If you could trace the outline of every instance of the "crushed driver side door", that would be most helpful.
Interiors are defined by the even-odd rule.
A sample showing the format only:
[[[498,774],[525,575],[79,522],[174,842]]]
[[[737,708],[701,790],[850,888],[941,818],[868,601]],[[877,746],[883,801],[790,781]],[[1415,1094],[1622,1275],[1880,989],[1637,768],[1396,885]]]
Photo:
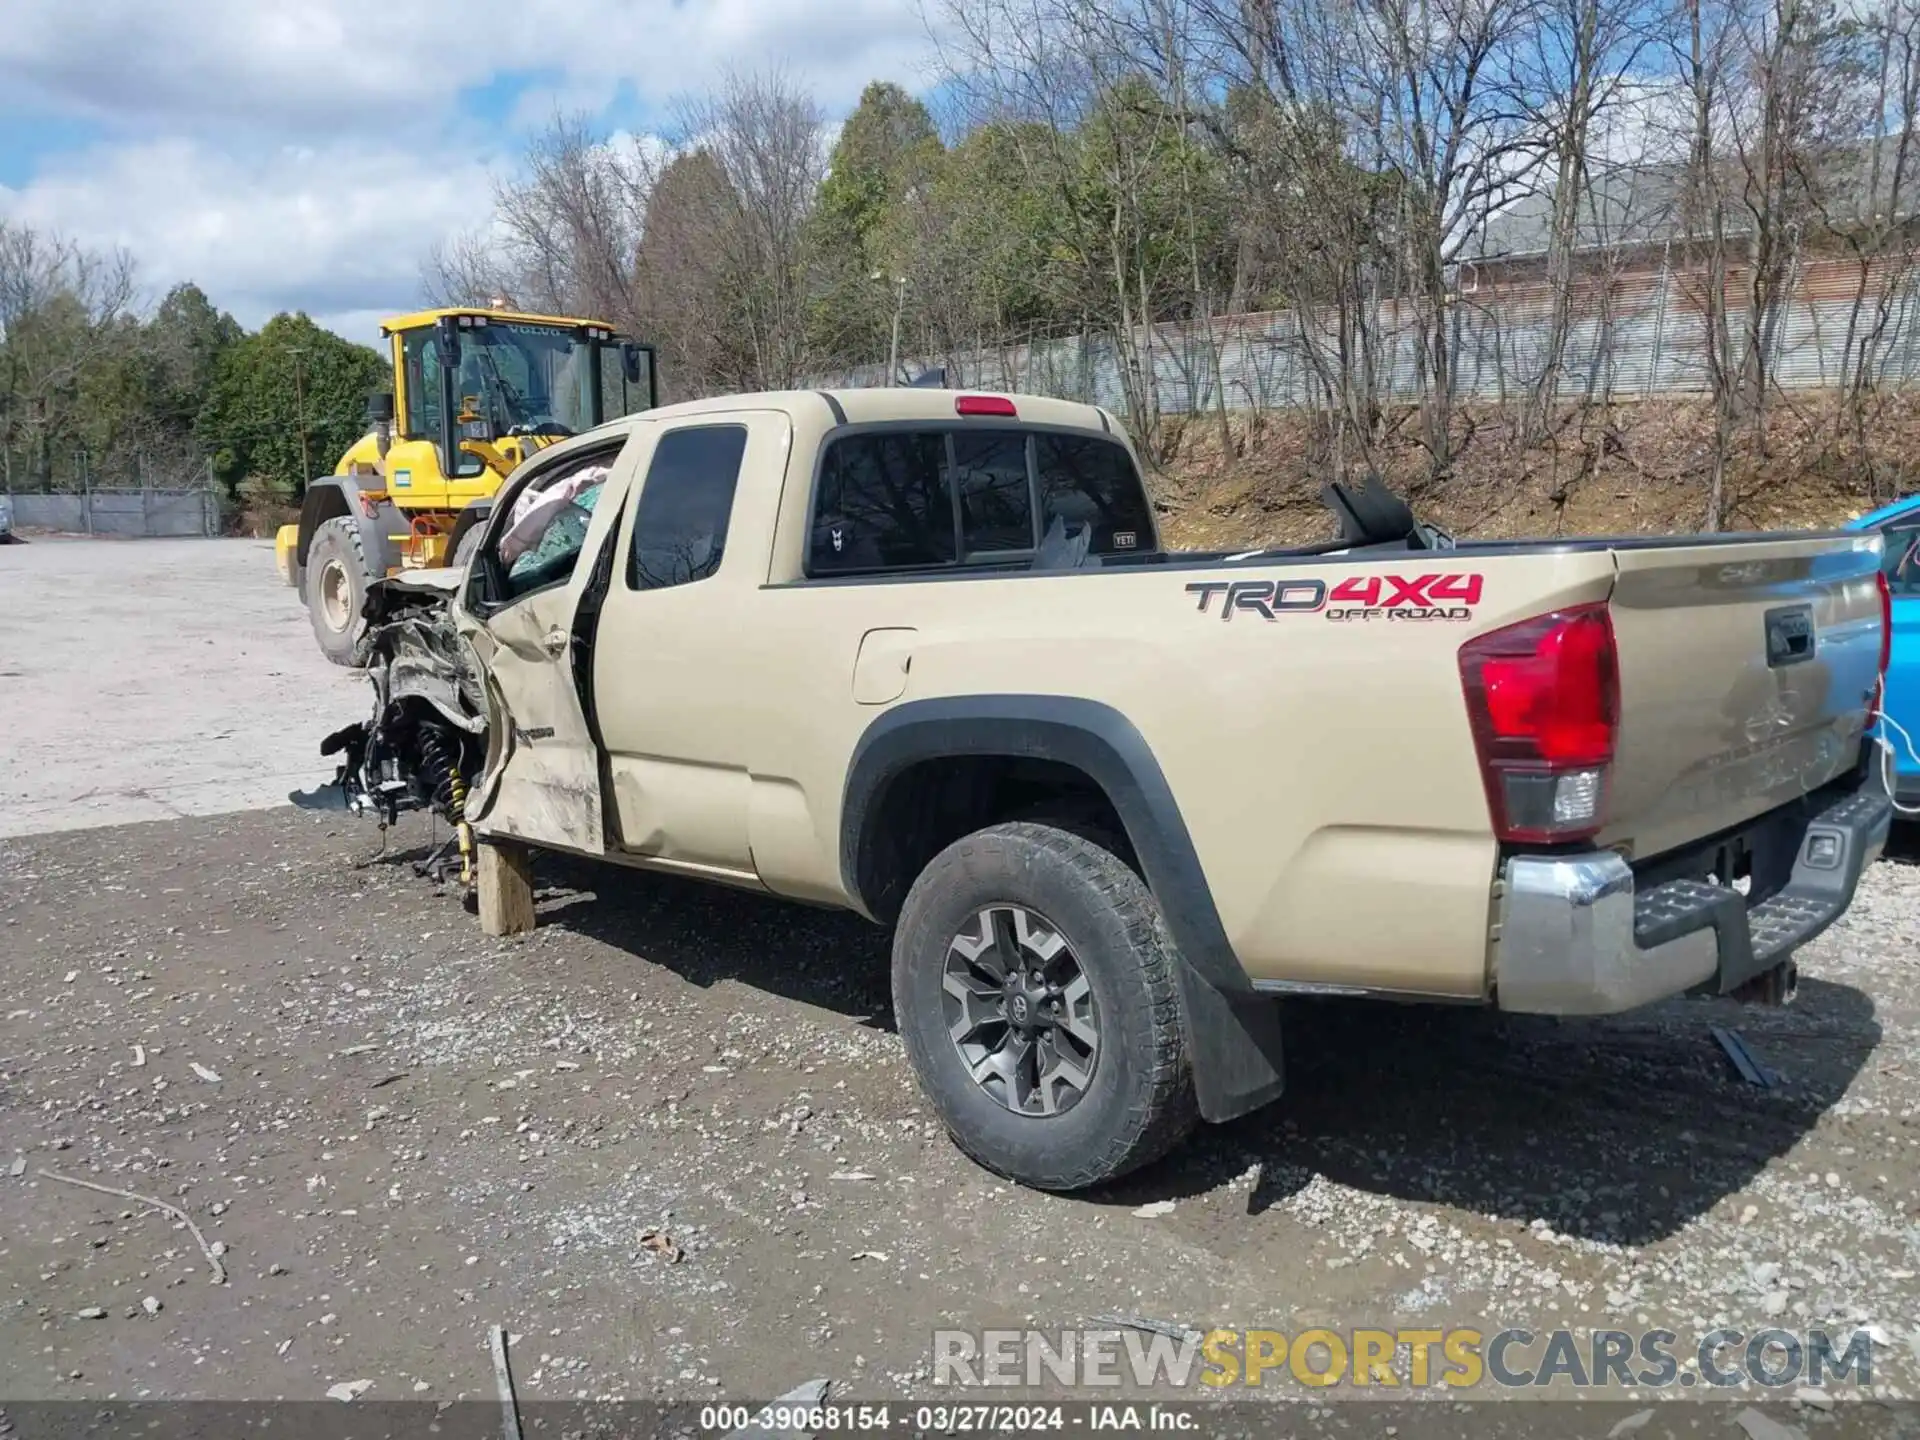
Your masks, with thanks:
[[[470,565],[454,615],[456,627],[480,664],[488,706],[488,760],[466,811],[478,834],[519,839],[544,847],[597,856],[607,850],[599,749],[589,717],[587,650],[614,538],[631,475],[629,432],[606,444],[572,450],[536,465],[525,480],[503,492]]]

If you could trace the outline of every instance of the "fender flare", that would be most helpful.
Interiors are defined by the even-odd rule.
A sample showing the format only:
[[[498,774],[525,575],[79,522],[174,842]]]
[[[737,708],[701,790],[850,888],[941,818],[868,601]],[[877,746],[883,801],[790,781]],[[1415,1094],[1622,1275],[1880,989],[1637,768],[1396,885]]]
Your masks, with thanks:
[[[363,549],[376,578],[383,577],[399,563],[399,548],[388,536],[406,531],[409,523],[403,512],[386,500],[374,501],[371,516],[362,500],[363,488],[355,476],[329,476],[309,482],[302,504],[296,564],[304,572],[314,532],[326,521],[343,516],[352,517],[360,534]]]
[[[1066,696],[1004,694],[927,699],[895,705],[876,718],[859,740],[849,766],[841,814],[840,863],[844,890],[871,919],[882,897],[862,894],[862,874],[869,848],[878,841],[870,832],[891,783],[918,762],[961,756],[1035,758],[1065,763],[1087,775],[1112,802],[1175,942],[1196,1090],[1202,1114],[1211,1122],[1229,1119],[1268,1103],[1284,1088],[1278,1004],[1255,990],[1226,936],[1205,875],[1174,795],[1145,739],[1122,713],[1099,702]]]

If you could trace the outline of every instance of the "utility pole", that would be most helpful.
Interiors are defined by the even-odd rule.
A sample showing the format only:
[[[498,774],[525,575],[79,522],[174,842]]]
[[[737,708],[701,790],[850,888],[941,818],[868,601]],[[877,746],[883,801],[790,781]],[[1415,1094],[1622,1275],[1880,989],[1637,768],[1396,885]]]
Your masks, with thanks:
[[[890,347],[886,385],[890,388],[898,384],[899,353],[899,340],[904,301],[908,281],[906,277],[894,277],[895,299],[892,318]],[[883,271],[876,271],[870,273],[870,280],[877,281],[887,278]]]
[[[896,300],[892,323],[892,335],[890,349],[888,386],[893,388],[898,382],[900,326],[904,307],[904,299],[908,282],[905,277],[899,277],[896,281]]]
[[[304,417],[304,395],[301,356],[304,352],[303,347],[290,346],[286,349],[293,356],[296,397],[297,420],[302,461],[301,486],[305,486],[313,477],[308,445],[307,430]]]

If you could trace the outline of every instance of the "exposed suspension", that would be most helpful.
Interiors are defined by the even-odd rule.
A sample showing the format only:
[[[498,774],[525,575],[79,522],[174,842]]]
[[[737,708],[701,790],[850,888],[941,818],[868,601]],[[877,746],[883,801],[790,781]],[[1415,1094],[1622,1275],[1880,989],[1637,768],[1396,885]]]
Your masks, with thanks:
[[[465,814],[470,791],[481,770],[487,747],[484,695],[450,620],[444,588],[396,578],[376,582],[368,591],[369,655],[367,671],[374,693],[371,717],[332,733],[320,748],[340,761],[335,781],[349,810],[376,816],[384,833],[404,810],[423,810],[447,823],[453,833],[413,868],[444,881],[457,864],[462,884],[470,888],[475,880],[473,833]]]

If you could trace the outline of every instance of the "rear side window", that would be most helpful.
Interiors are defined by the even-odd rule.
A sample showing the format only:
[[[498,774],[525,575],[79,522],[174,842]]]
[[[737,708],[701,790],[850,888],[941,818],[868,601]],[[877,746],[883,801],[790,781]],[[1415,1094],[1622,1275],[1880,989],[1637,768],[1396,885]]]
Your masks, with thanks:
[[[1063,540],[1091,530],[1089,550],[1095,555],[1137,553],[1153,546],[1150,504],[1131,455],[1119,442],[1097,436],[976,425],[936,426],[919,429],[876,429],[831,439],[822,460],[815,498],[806,573],[814,576],[900,571],[970,564],[1020,563],[1043,544],[1051,524],[1059,523]]]
[[[748,430],[733,424],[672,429],[659,438],[645,477],[637,508],[628,571],[628,586],[637,590],[668,588],[711,577],[721,564]]]
[[[956,528],[943,431],[896,431],[845,436],[830,442],[823,460],[817,490],[809,552],[809,573],[816,575],[930,567],[954,563],[957,559]]]
[[[1128,452],[1116,442],[1085,437],[1041,433],[1034,438],[1043,534],[1057,517],[1069,536],[1088,523],[1094,528],[1090,549],[1093,554],[1122,553],[1148,547],[1152,542],[1151,516],[1144,488]]]

